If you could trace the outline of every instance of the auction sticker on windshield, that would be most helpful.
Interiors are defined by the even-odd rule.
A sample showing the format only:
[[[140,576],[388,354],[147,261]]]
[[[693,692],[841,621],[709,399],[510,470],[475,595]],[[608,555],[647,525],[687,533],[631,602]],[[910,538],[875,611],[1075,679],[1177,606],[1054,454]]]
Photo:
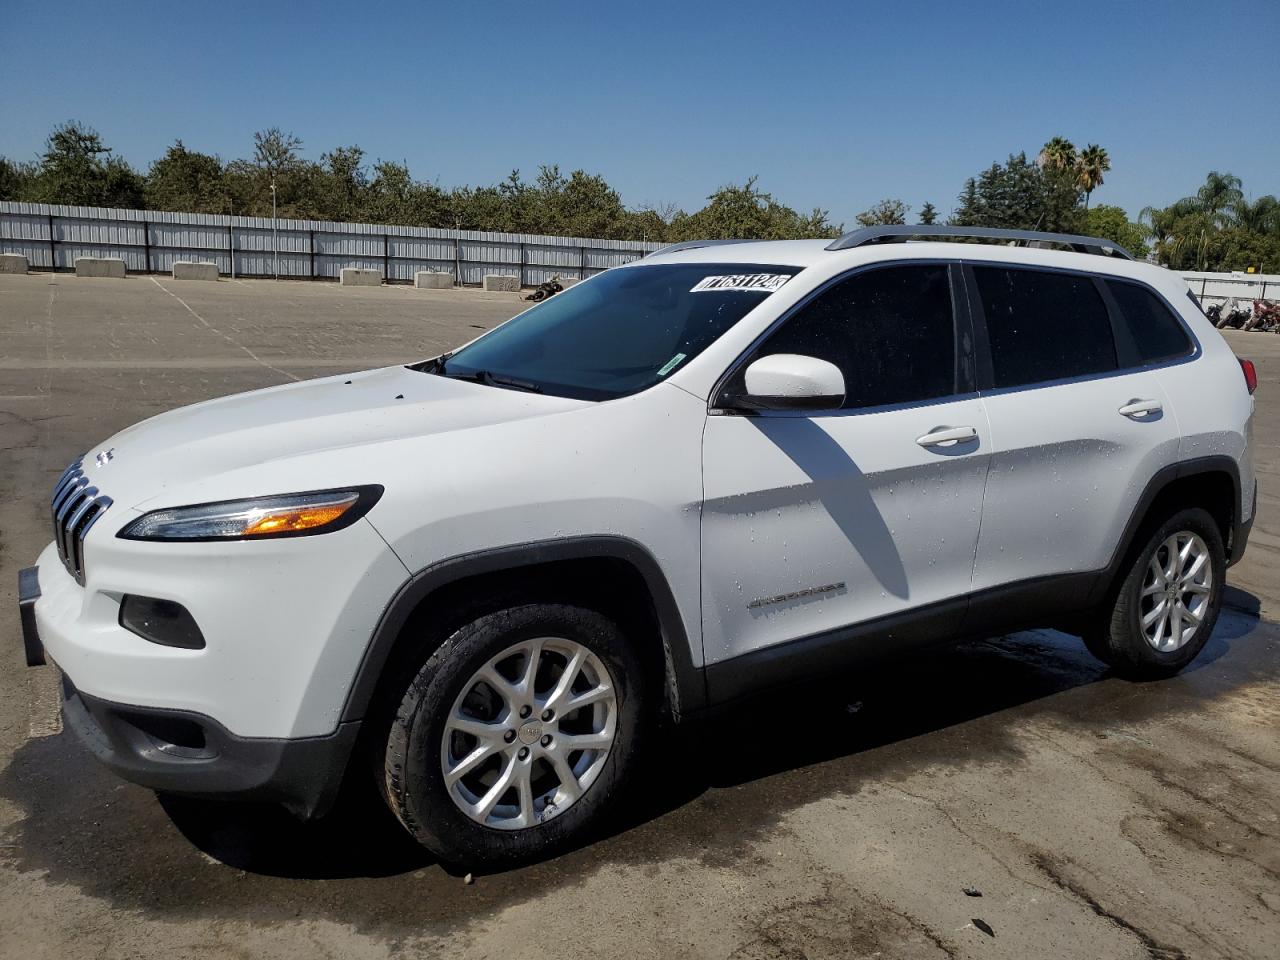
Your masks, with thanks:
[[[725,291],[747,291],[771,293],[779,288],[790,279],[790,275],[784,274],[759,273],[755,274],[722,275],[705,277],[692,288],[690,292]]]

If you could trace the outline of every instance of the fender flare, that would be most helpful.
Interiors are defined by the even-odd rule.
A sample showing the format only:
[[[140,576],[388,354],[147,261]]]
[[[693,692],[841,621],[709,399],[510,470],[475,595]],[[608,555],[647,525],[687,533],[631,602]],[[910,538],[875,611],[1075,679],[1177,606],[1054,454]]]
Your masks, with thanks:
[[[650,595],[661,632],[664,654],[667,692],[673,719],[704,708],[707,698],[704,669],[694,665],[687,631],[665,574],[652,554],[638,542],[619,536],[584,536],[532,542],[475,552],[444,560],[421,570],[406,581],[385,608],[373,632],[343,706],[341,722],[363,720],[398,637],[413,611],[435,591],[471,576],[508,571],[565,560],[614,559],[628,563],[641,575]]]

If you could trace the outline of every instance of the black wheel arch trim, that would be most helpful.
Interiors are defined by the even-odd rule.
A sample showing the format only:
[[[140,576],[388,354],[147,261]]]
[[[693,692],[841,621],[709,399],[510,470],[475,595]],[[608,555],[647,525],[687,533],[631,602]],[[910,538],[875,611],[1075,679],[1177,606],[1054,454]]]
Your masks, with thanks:
[[[1252,520],[1242,521],[1243,507],[1241,480],[1238,463],[1231,457],[1224,455],[1212,455],[1182,461],[1163,467],[1152,476],[1137,501],[1106,569],[1106,575],[1100,578],[1092,598],[1093,602],[1100,602],[1111,584],[1132,547],[1140,529],[1157,497],[1173,482],[1193,476],[1215,473],[1224,473],[1232,480],[1233,498],[1231,505],[1231,525],[1227,539],[1228,565],[1233,564],[1243,554]]]
[[[436,563],[412,575],[386,606],[369,642],[343,707],[341,722],[363,719],[401,632],[415,609],[435,591],[475,575],[498,573],[567,560],[614,559],[630,564],[641,576],[649,593],[660,628],[664,655],[668,705],[674,719],[705,707],[707,696],[704,670],[693,663],[688,635],[667,578],[653,555],[639,543],[621,536],[599,535],[530,542],[466,554]]]

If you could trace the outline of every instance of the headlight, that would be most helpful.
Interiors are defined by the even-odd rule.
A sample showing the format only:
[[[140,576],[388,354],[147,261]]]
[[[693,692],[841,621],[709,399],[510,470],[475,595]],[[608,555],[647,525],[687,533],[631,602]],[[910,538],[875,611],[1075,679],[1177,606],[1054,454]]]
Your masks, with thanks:
[[[270,538],[311,535],[339,530],[357,521],[376,503],[383,491],[382,486],[363,486],[347,489],[300,493],[203,504],[152,511],[133,521],[117,535],[122,538],[140,540],[197,541]]]

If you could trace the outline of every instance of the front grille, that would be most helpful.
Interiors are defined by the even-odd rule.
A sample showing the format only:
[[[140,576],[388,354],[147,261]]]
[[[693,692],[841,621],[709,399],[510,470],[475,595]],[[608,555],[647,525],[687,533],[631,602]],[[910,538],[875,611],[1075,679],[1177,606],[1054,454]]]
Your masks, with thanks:
[[[112,500],[90,484],[83,472],[83,457],[67,467],[55,486],[51,502],[51,510],[54,536],[59,556],[67,570],[82,586],[85,581],[83,546],[85,536],[92,526],[111,505]]]

